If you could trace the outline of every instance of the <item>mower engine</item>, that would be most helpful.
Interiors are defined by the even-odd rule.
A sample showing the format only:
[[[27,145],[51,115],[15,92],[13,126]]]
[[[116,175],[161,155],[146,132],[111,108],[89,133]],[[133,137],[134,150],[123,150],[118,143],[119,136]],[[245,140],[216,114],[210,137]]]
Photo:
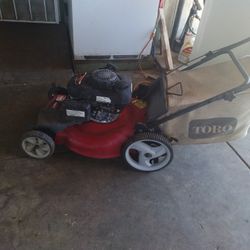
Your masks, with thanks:
[[[90,121],[94,121],[98,123],[110,123],[116,120],[124,107],[130,103],[132,97],[131,88],[132,83],[129,77],[125,75],[118,74],[112,65],[108,65],[104,68],[100,68],[90,73],[87,73],[73,77],[68,84],[67,89],[53,86],[49,92],[49,97],[53,99],[51,107],[61,113],[60,117],[64,116],[64,122],[71,125]],[[44,116],[42,119],[38,119],[44,123]]]
[[[85,118],[92,120],[96,122],[104,123],[108,123],[112,122],[118,118],[119,114],[124,107],[131,101],[131,80],[118,74],[113,70],[109,68],[104,68],[102,69],[98,69],[89,74],[85,74],[77,77],[72,78],[69,83],[67,89],[70,100],[75,100],[75,102],[82,103],[85,105],[89,106],[85,111],[90,113],[85,115]],[[66,109],[67,112],[67,106]]]

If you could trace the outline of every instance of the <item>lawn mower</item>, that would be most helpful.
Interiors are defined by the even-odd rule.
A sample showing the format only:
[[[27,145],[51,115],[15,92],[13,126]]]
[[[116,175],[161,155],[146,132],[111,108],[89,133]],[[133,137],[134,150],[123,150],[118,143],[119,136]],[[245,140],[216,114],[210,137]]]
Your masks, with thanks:
[[[102,159],[107,159],[121,156],[128,165],[137,170],[150,172],[161,169],[169,165],[173,158],[172,144],[190,144],[222,142],[238,138],[246,135],[250,122],[249,96],[250,79],[246,69],[250,65],[236,58],[232,50],[237,47],[250,41],[249,38],[217,50],[209,52],[202,56],[191,61],[189,65],[182,66],[175,69],[178,78],[179,71],[193,77],[187,84],[179,83],[172,85],[169,79],[173,71],[167,73],[163,70],[160,77],[149,84],[144,83],[140,84],[132,91],[132,83],[130,77],[125,74],[119,73],[113,65],[109,64],[102,68],[73,77],[69,82],[66,88],[58,86],[52,86],[48,94],[49,100],[47,106],[40,111],[36,126],[30,131],[25,133],[21,140],[21,148],[28,156],[38,159],[44,159],[49,157],[54,153],[55,145],[62,144],[75,153],[88,157]],[[194,73],[204,71],[204,64],[224,54],[229,56],[234,66],[243,78],[243,83],[231,86],[224,80],[224,84],[220,85],[219,90],[211,86],[219,84],[200,85],[195,83]],[[221,79],[225,79],[227,72],[233,70],[222,62],[210,67],[221,68],[222,75]],[[179,85],[180,93],[173,93],[173,88]],[[211,80],[214,74],[210,73]]]

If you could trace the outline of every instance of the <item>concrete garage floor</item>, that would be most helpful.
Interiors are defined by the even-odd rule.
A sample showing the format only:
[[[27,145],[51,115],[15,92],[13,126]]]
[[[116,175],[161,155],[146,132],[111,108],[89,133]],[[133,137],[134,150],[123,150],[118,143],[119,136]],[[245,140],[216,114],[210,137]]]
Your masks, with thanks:
[[[84,158],[59,147],[53,157],[44,161],[38,161],[26,157],[19,151],[19,141],[23,132],[30,129],[35,122],[38,111],[47,102],[47,91],[50,83],[55,77],[58,68],[68,69],[68,64],[59,66],[56,61],[46,59],[33,68],[28,57],[21,68],[19,56],[15,57],[16,63],[12,64],[6,59],[14,45],[8,44],[12,39],[3,41],[1,36],[0,47],[0,55],[6,54],[0,62],[2,71],[0,85],[0,217],[0,250],[81,250],[103,249],[162,250],[248,250],[250,245],[250,172],[249,168],[250,162],[249,152],[250,137],[227,144],[178,146],[174,147],[175,159],[170,166],[158,172],[148,174],[132,171],[124,166],[120,159],[108,160],[99,160]],[[34,70],[26,85],[24,71],[28,77],[31,65]],[[6,27],[6,38],[13,36]],[[63,80],[67,81],[67,74],[58,76]],[[19,46],[19,53],[24,53],[25,47]],[[57,67],[46,67],[46,61]],[[12,77],[6,76],[6,72],[10,72]],[[26,56],[33,54],[34,48]],[[43,59],[38,53],[37,58]]]
[[[148,174],[131,171],[123,165],[120,159],[108,160],[97,160],[85,158],[61,149],[57,151],[53,157],[44,161],[39,161],[27,158],[18,149],[19,139],[23,131],[27,130],[34,123],[38,110],[46,101],[47,85],[18,85],[12,86],[0,86],[0,112],[1,116],[0,131],[0,239],[0,249],[7,250],[17,249],[24,250],[46,249],[50,250],[87,249],[175,249],[180,250],[235,249],[248,250],[250,245],[250,170],[228,144],[178,146],[174,147],[175,159],[170,166],[161,171]],[[232,145],[245,160],[250,165],[248,150],[250,137],[239,141],[233,142]]]
[[[62,24],[42,24],[16,23],[0,22],[0,31],[1,35],[0,44],[0,84],[21,84],[25,83],[32,84],[41,84],[48,81],[56,83],[60,83],[69,77],[72,73],[72,69],[71,57],[69,47],[69,40],[66,27]]]

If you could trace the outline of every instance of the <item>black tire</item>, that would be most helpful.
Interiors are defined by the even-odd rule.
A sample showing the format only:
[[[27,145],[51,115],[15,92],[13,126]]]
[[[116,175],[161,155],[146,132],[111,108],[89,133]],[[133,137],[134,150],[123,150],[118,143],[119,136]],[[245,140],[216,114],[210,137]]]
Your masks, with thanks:
[[[137,170],[146,172],[150,172],[157,171],[169,165],[173,158],[173,150],[171,145],[166,137],[160,134],[152,133],[141,133],[137,134],[127,142],[124,146],[122,150],[122,157],[125,162],[131,167]]]
[[[53,155],[55,148],[55,143],[53,139],[47,134],[41,131],[36,130],[32,130],[32,131],[27,132],[22,136],[21,141],[21,148],[24,153],[30,157],[37,159],[44,159],[48,158],[52,155]]]

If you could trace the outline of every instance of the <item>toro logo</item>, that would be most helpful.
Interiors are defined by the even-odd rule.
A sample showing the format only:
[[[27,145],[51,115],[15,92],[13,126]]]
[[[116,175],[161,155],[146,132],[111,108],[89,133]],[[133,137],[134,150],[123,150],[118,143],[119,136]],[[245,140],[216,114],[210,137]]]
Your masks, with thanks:
[[[192,120],[189,124],[189,137],[192,139],[197,139],[210,138],[218,136],[232,134],[234,131],[236,127],[237,123],[237,119],[233,118],[214,118],[210,119]]]

